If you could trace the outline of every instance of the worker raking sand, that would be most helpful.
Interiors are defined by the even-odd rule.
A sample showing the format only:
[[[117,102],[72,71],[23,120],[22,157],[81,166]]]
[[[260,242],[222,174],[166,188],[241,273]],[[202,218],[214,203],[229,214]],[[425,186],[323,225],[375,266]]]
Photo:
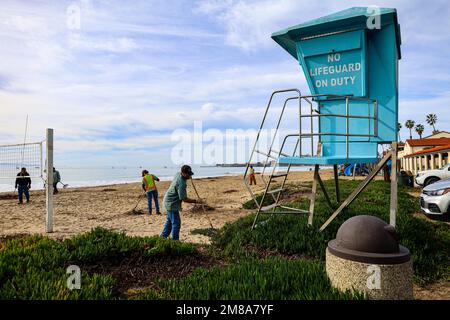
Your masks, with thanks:
[[[167,238],[172,232],[172,240],[179,240],[179,236],[181,225],[180,211],[182,210],[182,202],[191,203],[203,203],[200,199],[197,200],[188,198],[187,193],[187,185],[186,181],[190,179],[194,174],[190,166],[186,165],[181,167],[181,172],[177,173],[174,178],[164,197],[164,206],[167,211],[167,219],[163,230],[161,234],[162,237]]]

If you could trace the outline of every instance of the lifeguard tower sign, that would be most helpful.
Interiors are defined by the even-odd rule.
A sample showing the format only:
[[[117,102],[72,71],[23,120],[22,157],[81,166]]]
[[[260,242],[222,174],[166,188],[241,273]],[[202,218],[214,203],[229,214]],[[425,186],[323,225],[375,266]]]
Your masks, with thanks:
[[[309,75],[308,80],[314,94],[342,94],[343,91],[352,93],[358,96],[366,96],[366,84],[365,79],[366,67],[365,58],[363,55],[365,44],[365,37],[363,32],[359,31],[344,33],[333,36],[333,39],[337,43],[330,48],[330,43],[323,38],[312,39],[303,41],[302,46],[298,45],[298,51],[301,52],[300,58]]]

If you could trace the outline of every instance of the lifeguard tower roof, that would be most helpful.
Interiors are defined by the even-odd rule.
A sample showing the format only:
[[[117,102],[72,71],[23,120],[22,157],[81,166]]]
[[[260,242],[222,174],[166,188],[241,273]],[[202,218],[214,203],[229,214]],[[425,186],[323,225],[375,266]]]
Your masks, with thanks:
[[[317,35],[321,35],[325,33],[342,32],[343,29],[348,29],[348,31],[367,28],[367,19],[373,15],[373,8],[369,7],[354,7],[332,14],[305,22],[289,28],[273,33],[272,38],[282,47],[291,54],[294,58],[298,60],[297,49],[296,42],[304,38],[311,38]],[[394,24],[396,29],[396,36],[398,59],[402,58],[400,47],[401,43],[400,28],[397,19],[397,13],[396,9],[390,8],[376,8],[380,15],[381,27],[390,24]]]

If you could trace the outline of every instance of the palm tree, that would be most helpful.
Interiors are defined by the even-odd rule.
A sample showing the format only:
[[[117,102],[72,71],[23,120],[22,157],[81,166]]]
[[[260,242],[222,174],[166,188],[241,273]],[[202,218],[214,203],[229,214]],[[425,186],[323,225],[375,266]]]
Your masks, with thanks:
[[[412,139],[412,128],[414,128],[415,122],[416,121],[411,120],[407,120],[405,123],[405,127],[407,127],[410,131],[410,139]]]
[[[402,129],[402,124],[400,123],[399,122],[397,127],[398,133],[398,141],[401,141],[400,133],[401,127]]]
[[[433,127],[433,134],[437,133],[436,128],[435,130],[435,125],[437,121],[437,117],[436,114],[428,114],[426,117],[426,119],[427,123]]]
[[[421,124],[417,124],[415,128],[415,130],[419,135],[420,139],[422,139],[422,134],[424,130],[424,126]]]

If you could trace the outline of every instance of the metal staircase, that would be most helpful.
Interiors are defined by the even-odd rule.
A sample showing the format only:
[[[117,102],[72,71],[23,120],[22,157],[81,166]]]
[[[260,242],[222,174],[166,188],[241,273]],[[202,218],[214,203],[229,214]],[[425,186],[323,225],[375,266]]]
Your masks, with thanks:
[[[270,97],[244,174],[244,183],[257,207],[257,212],[252,227],[252,231],[256,226],[260,214],[308,214],[308,224],[312,224],[313,220],[316,192],[319,185],[322,190],[329,207],[335,209],[340,201],[337,167],[336,160],[343,161],[337,163],[345,163],[359,160],[359,158],[352,159],[352,144],[360,142],[370,146],[370,139],[377,136],[377,102],[371,99],[357,98],[350,96],[326,95],[314,95],[302,96],[298,89],[287,89],[273,92]],[[309,211],[285,206],[280,203],[283,191],[285,191],[288,175],[294,163],[314,165],[314,179],[312,184]],[[276,95],[291,95],[284,100],[268,150],[257,149],[260,136],[266,122],[269,111]],[[284,136],[279,150],[274,149],[277,134],[280,130],[280,125],[286,110],[289,101],[297,101],[299,117],[299,133],[291,133]],[[264,186],[264,191],[259,201],[248,182],[249,167],[256,155],[264,157],[263,167],[260,176]],[[333,165],[335,182],[337,205],[332,203],[319,174],[319,165]],[[322,148],[322,140],[326,141],[328,136],[341,141],[333,142],[344,144],[341,148],[343,154],[340,159],[324,156]],[[345,132],[321,132],[320,120],[326,118],[344,119]],[[343,100],[345,104],[345,112],[337,113],[320,107],[323,100]],[[349,102],[356,99],[358,103],[367,100],[367,114],[351,114]],[[360,121],[367,121],[368,132],[350,133],[349,119]],[[287,141],[292,138],[296,139],[292,152],[285,151]],[[305,154],[306,149],[301,146],[306,138],[310,145],[309,154]],[[264,206],[264,200],[270,196],[273,200],[272,204]],[[302,129],[302,124],[308,120],[309,130]],[[302,102],[306,103],[307,115],[302,110]],[[323,163],[329,159],[333,161]]]
[[[297,142],[291,155],[284,153],[282,148],[280,151],[274,149],[275,138],[280,128],[281,121],[289,101],[296,100],[299,102],[299,110],[301,107],[300,101],[301,94],[298,89],[288,89],[282,90],[274,91],[270,97],[265,113],[256,138],[255,143],[245,170],[244,178],[244,182],[257,207],[257,212],[252,227],[252,231],[256,226],[259,214],[264,213],[274,213],[274,209],[281,208],[285,211],[276,211],[277,214],[307,213],[307,211],[280,205],[279,203],[282,193],[285,189],[287,178],[291,168],[291,164],[289,164],[281,170],[279,162],[280,157],[284,157],[295,156],[300,142],[300,137],[298,137]],[[274,96],[283,93],[295,93],[297,96],[290,97],[285,100],[279,116],[273,137],[268,151],[262,151],[257,149],[257,147],[261,132],[263,130],[266,119],[273,100]],[[248,174],[250,165],[255,154],[261,155],[265,157],[263,168],[260,176],[265,188],[262,197],[259,202],[248,181]],[[274,203],[263,207],[265,198],[269,196],[273,198]],[[271,169],[268,180],[267,181],[265,175],[267,169]],[[272,186],[278,181],[282,178],[280,183],[275,187]]]

